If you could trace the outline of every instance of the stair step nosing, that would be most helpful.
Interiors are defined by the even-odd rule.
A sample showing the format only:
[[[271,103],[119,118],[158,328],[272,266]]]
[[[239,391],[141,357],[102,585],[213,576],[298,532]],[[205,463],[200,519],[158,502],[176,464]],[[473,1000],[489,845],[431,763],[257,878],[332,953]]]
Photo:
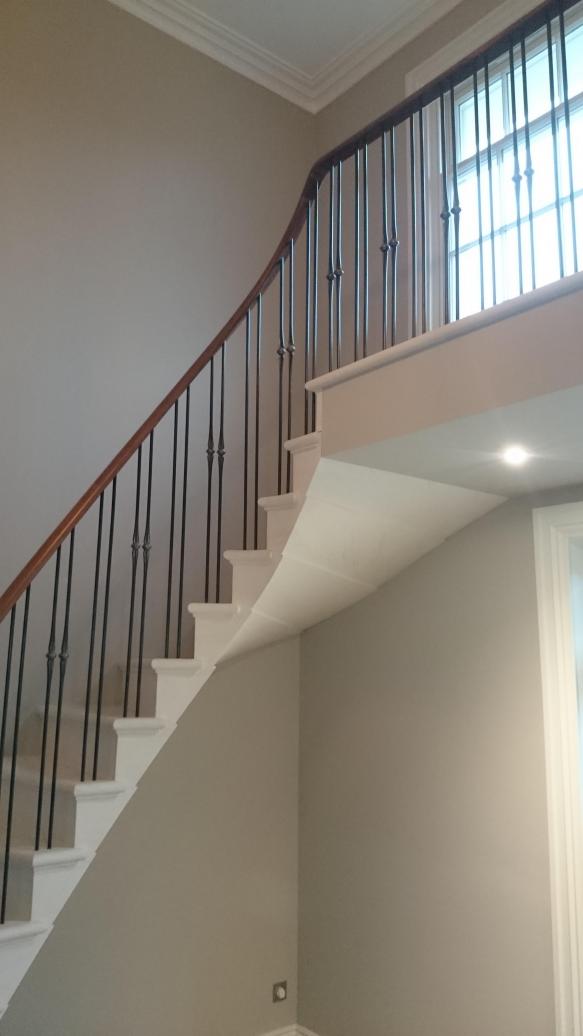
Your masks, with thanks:
[[[288,493],[279,495],[261,497],[258,501],[259,506],[263,509],[267,511],[286,510],[290,510],[298,506],[300,502],[300,498],[297,493]]]
[[[49,933],[54,928],[52,924],[28,921],[21,922],[6,922],[0,926],[0,943],[32,938]]]

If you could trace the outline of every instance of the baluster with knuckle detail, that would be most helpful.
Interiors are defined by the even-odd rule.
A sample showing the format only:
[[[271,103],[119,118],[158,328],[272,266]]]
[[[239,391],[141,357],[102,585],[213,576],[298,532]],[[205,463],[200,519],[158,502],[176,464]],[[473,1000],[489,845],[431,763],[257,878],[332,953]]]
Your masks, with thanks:
[[[189,462],[190,403],[190,385],[186,390],[184,433],[182,492],[181,529],[180,541],[179,564],[178,608],[177,623],[176,653],[177,657],[181,657],[182,635],[182,621],[184,590],[184,574],[185,556],[187,499]]]
[[[487,151],[488,184],[489,204],[490,228],[491,263],[492,293],[492,304],[495,305],[497,301],[496,264],[495,233],[495,218],[493,176],[492,136],[491,121],[490,86],[489,65],[487,57],[484,62],[485,104]]]
[[[288,386],[287,409],[287,440],[292,438],[292,410],[293,364],[295,349],[294,320],[295,291],[294,280],[294,242],[291,238],[289,249],[289,278],[288,321],[288,341],[287,345],[288,361]],[[286,491],[290,492],[291,482],[291,454],[287,450],[286,469]]]
[[[560,277],[564,278],[564,258],[560,190],[558,140],[558,133],[555,88],[555,81],[551,16],[547,14],[546,24],[547,34],[548,68],[550,98],[551,104],[551,124],[553,151],[553,162],[555,193],[555,203]]]
[[[521,210],[521,192],[522,176],[520,168],[518,141],[515,76],[514,45],[512,42],[509,50],[510,72],[510,90],[513,152],[514,166],[513,180],[515,191],[516,223],[517,231],[517,251],[518,273],[519,293],[523,295],[524,287],[522,247]]]
[[[279,343],[277,351],[278,363],[278,441],[277,480],[278,494],[282,493],[283,441],[283,396],[284,362],[286,355],[286,347],[284,329],[284,274],[285,260],[283,256],[279,263]]]
[[[440,215],[443,228],[443,268],[444,290],[444,323],[448,324],[450,320],[450,263],[449,250],[451,210],[449,202],[447,153],[446,138],[445,96],[443,90],[439,97],[440,107],[440,140],[441,160],[442,208]]]
[[[339,162],[337,168],[336,209],[336,256],[334,270],[336,297],[336,367],[341,367],[342,333],[342,278],[344,272],[342,262],[342,162]]]
[[[209,413],[208,434],[206,451],[207,461],[207,493],[206,526],[205,573],[205,603],[210,601],[210,563],[211,539],[213,470],[215,453],[214,436],[214,357],[212,357],[210,363],[209,398]]]
[[[117,484],[117,477],[114,477],[111,487],[109,531],[108,538],[108,546],[102,620],[102,630],[100,656],[100,665],[98,687],[96,715],[92,776],[92,780],[97,780],[99,759],[100,737],[100,731],[103,697],[107,640],[112,561],[116,510]]]
[[[220,353],[220,401],[219,424],[219,434],[217,446],[217,467],[218,483],[217,506],[217,537],[216,560],[216,576],[215,599],[218,603],[220,599],[220,593],[222,550],[223,493],[224,460],[226,454],[224,432],[225,390],[225,343],[223,343]]]
[[[139,528],[142,460],[142,444],[139,445],[137,455],[136,484],[133,533],[131,545],[131,577],[129,622],[126,661],[123,708],[123,716],[127,718],[129,705],[129,696],[131,672],[131,658],[133,639],[136,584],[137,580],[137,570],[140,548],[140,535]]]
[[[306,248],[305,271],[305,302],[304,359],[304,386],[310,380],[310,320],[311,268],[311,205],[308,201],[306,211]],[[304,387],[304,434],[309,432],[309,392]]]
[[[146,501],[146,516],[144,534],[142,545],[142,594],[140,618],[138,660],[135,713],[136,717],[140,716],[143,661],[147,590],[150,554],[151,550],[151,504],[154,431],[152,430],[149,436],[148,465],[148,471]]]
[[[313,218],[313,281],[312,322],[312,378],[316,377],[317,363],[318,329],[318,273],[319,251],[319,195],[320,185],[317,181],[313,206],[314,213]],[[316,427],[315,393],[312,397],[312,430]]]
[[[528,87],[527,78],[527,69],[525,39],[521,37],[521,64],[523,95],[524,121],[524,132],[526,159],[526,163],[524,171],[527,187],[529,230],[529,238],[531,262],[531,289],[536,288],[536,265],[534,231],[533,204],[533,177],[534,171],[532,165],[530,134]]]
[[[74,528],[69,535],[69,553],[67,575],[65,610],[62,637],[59,655],[59,679],[55,725],[53,752],[49,815],[47,842],[47,848],[52,849],[55,812],[56,791],[59,757],[62,710],[65,678],[69,656],[69,628],[72,578],[74,553],[75,533]]]
[[[336,281],[334,261],[334,214],[335,210],[334,201],[335,175],[335,167],[331,166],[329,177],[329,211],[328,234],[328,270],[327,274],[328,286],[328,369],[330,372],[333,368],[334,315],[334,288]]]
[[[13,724],[12,751],[8,792],[8,800],[4,849],[4,860],[0,906],[0,925],[6,922],[6,916],[12,833],[16,777],[16,771],[20,731],[20,722],[27,639],[31,589],[29,584],[25,592],[24,599],[20,653],[14,717]]]
[[[457,160],[457,141],[456,120],[454,88],[452,84],[450,91],[451,146],[452,154],[452,198],[451,213],[453,217],[454,233],[454,263],[455,285],[455,319],[459,321],[460,313],[460,218],[461,212],[458,185]]]
[[[562,82],[567,156],[567,165],[569,189],[569,197],[571,216],[571,230],[573,253],[573,271],[578,272],[578,252],[573,164],[573,153],[571,123],[571,109],[569,89],[565,31],[564,0],[559,0],[558,4],[559,12],[559,38],[561,78]],[[524,36],[521,42],[524,48]]]
[[[260,371],[262,324],[262,297],[260,293],[257,298],[256,307],[256,341],[255,370],[255,428],[254,479],[254,503],[255,507],[254,522],[254,549],[258,548],[259,492],[259,444],[260,422]]]
[[[56,552],[49,640],[46,657],[46,684],[42,727],[40,761],[35,840],[35,850],[40,850],[42,823],[42,816],[44,799],[46,759],[50,713],[51,693],[55,662],[57,657],[56,646],[56,624],[59,589],[61,554],[61,545]],[[86,722],[88,722],[88,711],[86,706]]]
[[[388,258],[390,249],[388,225],[387,169],[387,151],[386,132],[383,132],[381,140],[381,168],[382,210],[382,242],[380,248],[382,255],[382,348],[386,350],[388,343]]]

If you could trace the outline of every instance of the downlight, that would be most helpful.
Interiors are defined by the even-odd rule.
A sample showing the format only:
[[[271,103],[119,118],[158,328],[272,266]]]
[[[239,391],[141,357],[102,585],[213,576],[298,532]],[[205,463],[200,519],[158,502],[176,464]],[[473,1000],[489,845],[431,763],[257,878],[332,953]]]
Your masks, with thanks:
[[[531,455],[523,446],[515,444],[507,447],[501,452],[501,458],[503,462],[510,466],[517,467],[523,466],[525,464],[531,459]]]

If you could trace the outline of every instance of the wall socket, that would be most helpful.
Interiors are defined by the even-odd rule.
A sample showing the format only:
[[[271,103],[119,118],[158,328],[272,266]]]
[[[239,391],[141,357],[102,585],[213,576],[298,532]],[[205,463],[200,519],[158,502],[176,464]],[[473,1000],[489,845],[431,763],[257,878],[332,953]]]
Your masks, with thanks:
[[[280,1003],[287,1000],[287,980],[284,981],[276,982],[272,988],[273,1003]]]

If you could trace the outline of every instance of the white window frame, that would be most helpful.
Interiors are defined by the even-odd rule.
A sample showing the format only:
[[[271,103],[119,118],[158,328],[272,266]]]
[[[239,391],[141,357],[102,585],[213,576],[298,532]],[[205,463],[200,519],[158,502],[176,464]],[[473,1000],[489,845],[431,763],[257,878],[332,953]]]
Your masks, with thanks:
[[[533,514],[543,705],[546,770],[556,1023],[556,1036],[583,1036],[583,808],[581,782],[581,748],[579,740],[579,713],[572,617],[570,543],[583,537],[583,502],[535,509]]]

